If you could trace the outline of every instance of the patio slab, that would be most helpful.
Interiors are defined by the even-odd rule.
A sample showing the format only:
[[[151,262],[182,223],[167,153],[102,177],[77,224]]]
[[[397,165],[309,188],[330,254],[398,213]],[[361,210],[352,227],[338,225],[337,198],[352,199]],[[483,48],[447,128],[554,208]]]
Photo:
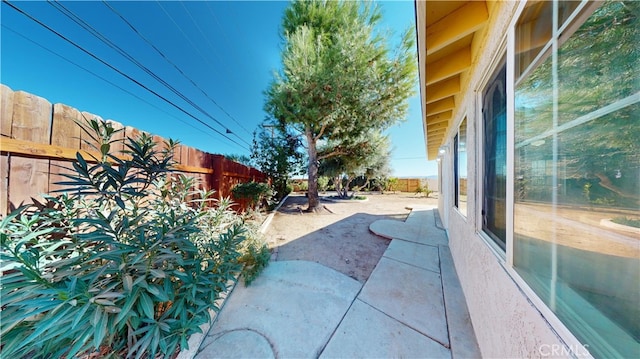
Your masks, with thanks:
[[[405,221],[389,220],[384,219],[373,222],[369,227],[371,232],[382,237],[393,239],[399,239],[421,244],[434,245],[447,245],[448,241],[445,232],[435,226],[436,220],[433,208],[429,207],[413,208],[409,215]]]
[[[441,273],[443,285],[443,291],[447,316],[447,323],[450,337],[452,354],[454,358],[481,358],[482,356],[478,346],[465,298],[455,269],[452,255],[448,246],[439,246],[441,266]]]
[[[211,336],[212,340],[208,341],[201,349],[200,357],[205,356],[209,358],[276,358],[272,345],[265,336],[252,330],[243,329],[219,333],[217,336]]]
[[[260,276],[248,287],[239,284],[229,297],[207,337],[204,341],[196,358],[245,357],[241,352],[234,352],[231,346],[228,352],[220,353],[220,345],[212,345],[227,333],[234,331],[251,331],[259,334],[263,339],[251,334],[237,335],[227,339],[234,339],[237,344],[232,347],[259,346],[265,349],[264,340],[270,343],[274,356],[282,358],[317,358],[351,305],[361,287],[359,282],[341,273],[316,263],[303,261],[284,261],[271,263]]]
[[[364,285],[348,276],[314,262],[298,261],[272,262],[250,287],[237,285],[219,314],[195,358],[368,358],[395,357],[418,358],[481,358],[464,298],[447,243],[446,233],[437,226],[438,216],[432,209],[416,210],[408,218],[409,222],[379,220],[370,225],[394,238]],[[399,236],[391,232],[402,228]]]
[[[388,258],[382,257],[369,279],[365,284],[358,298],[364,302],[381,311],[400,322],[448,347],[449,343],[441,280],[439,274]]]
[[[383,256],[387,258],[392,259],[421,268],[437,273],[440,273],[440,262],[438,250],[438,247],[401,240],[393,240],[389,245]]]
[[[319,358],[451,358],[450,350],[371,306],[357,299],[352,306],[329,343]]]
[[[390,239],[402,239],[412,241],[418,237],[420,229],[418,226],[407,226],[404,222],[393,220],[382,219],[374,222],[369,226],[370,231],[379,236]]]

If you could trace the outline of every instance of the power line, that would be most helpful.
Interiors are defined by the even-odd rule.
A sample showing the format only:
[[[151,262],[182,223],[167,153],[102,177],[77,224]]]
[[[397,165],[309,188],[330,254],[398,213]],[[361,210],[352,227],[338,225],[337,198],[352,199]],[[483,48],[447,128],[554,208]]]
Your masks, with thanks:
[[[85,21],[64,6],[58,2],[50,2],[48,3],[98,39],[130,61],[170,90],[176,95],[224,128],[225,128],[227,134],[233,133],[223,124],[202,108],[184,95],[137,60],[117,45],[107,38]],[[235,143],[237,143],[225,135],[222,135],[226,138]],[[250,146],[248,142],[236,136],[245,143]]]
[[[75,47],[103,64],[156,96],[180,111],[232,142],[244,149],[249,150],[249,149],[238,143],[210,125],[195,116],[158,93],[133,78],[125,73],[74,42],[50,27],[14,5],[6,0],[1,0],[13,9],[25,16],[69,43]]]
[[[204,56],[197,46],[195,45],[191,39],[177,23],[174,19],[169,12],[167,12],[165,8],[162,6],[160,1],[156,0],[156,2],[161,9],[173,23],[176,27],[182,34],[183,36],[200,56],[202,59],[209,63],[209,65],[213,68],[215,68],[215,64],[214,64]]]
[[[182,6],[194,25],[209,45],[209,46],[213,51],[216,56],[220,61],[222,63],[226,66],[227,65],[222,59],[209,39],[204,32],[183,2],[180,2]],[[224,113],[241,127],[245,131],[251,136],[251,132],[245,128],[232,116],[223,108],[220,106],[218,106]],[[229,70],[228,66],[226,70]]]
[[[187,75],[172,61],[159,49],[147,38],[141,33],[120,13],[107,2],[103,0],[103,3],[113,12],[118,16],[141,38],[159,54],[163,58],[170,64],[185,78],[205,96],[239,126],[250,135],[252,134],[245,128],[232,116],[220,105],[212,98],[191,78]],[[248,144],[247,142],[234,133],[234,135],[244,142]]]
[[[219,59],[221,63],[223,62],[212,43],[198,24],[193,16],[186,6],[185,7],[184,2],[180,2],[180,3],[191,20],[191,21],[197,29],[213,51],[218,59]]]
[[[208,136],[214,137],[209,133],[208,133],[201,129],[194,126],[190,123],[179,118],[171,114],[166,111],[116,84],[100,75],[57,53],[43,45],[29,38],[6,25],[2,24],[1,26],[27,41],[60,58],[85,71],[102,80],[137,99],[151,106],[173,118],[202,133]]]

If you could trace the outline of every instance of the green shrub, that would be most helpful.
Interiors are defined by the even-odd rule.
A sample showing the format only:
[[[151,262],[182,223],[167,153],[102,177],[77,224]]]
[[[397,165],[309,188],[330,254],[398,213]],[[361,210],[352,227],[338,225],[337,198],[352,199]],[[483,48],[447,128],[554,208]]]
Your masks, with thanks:
[[[329,178],[325,176],[320,176],[317,181],[318,183],[318,190],[322,192],[323,192],[327,191],[329,182]]]
[[[195,179],[171,174],[172,150],[177,143],[170,141],[160,151],[149,135],[126,140],[127,160],[111,155],[112,135],[117,132],[107,123],[91,121],[92,136],[101,155],[92,165],[80,153],[73,165],[74,174],[66,175],[66,193],[46,197],[46,202],[19,208],[0,221],[0,238],[2,318],[0,325],[3,357],[68,358],[98,352],[114,357],[171,357],[181,348],[187,348],[189,336],[200,331],[199,326],[210,320],[209,309],[217,310],[214,303],[242,269],[242,249],[246,231],[241,218],[229,210],[229,199],[220,201],[215,208],[207,209],[212,192],[194,191]]]
[[[419,195],[421,194],[425,194],[426,198],[427,196],[428,198],[433,191],[429,189],[428,182],[424,181],[425,182],[421,181],[417,188],[416,187],[415,193]]]
[[[248,182],[244,183],[240,183],[233,187],[232,192],[233,197],[237,199],[245,199],[249,201],[249,207],[254,208],[259,205],[265,201],[269,200],[273,196],[273,192],[268,184],[264,183],[252,182]]]
[[[398,190],[397,189],[399,182],[398,178],[392,177],[393,178],[388,178],[384,180],[384,191],[390,191],[394,192]]]
[[[635,219],[623,216],[619,217],[616,217],[611,220],[612,222],[623,225],[638,228],[640,228],[640,219]]]
[[[291,184],[292,191],[299,192],[304,192],[308,191],[308,182],[303,180],[298,179],[290,181],[290,186]]]

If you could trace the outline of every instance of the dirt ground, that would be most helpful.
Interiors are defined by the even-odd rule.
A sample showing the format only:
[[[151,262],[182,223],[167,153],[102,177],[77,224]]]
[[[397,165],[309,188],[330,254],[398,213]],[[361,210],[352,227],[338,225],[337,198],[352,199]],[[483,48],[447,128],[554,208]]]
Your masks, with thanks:
[[[278,261],[291,260],[303,260],[317,262],[343,273],[361,282],[366,281],[389,244],[390,240],[375,235],[369,231],[369,224],[380,219],[391,219],[404,220],[410,211],[406,207],[414,205],[430,205],[437,206],[437,192],[428,198],[409,193],[384,194],[374,193],[366,193],[367,200],[332,201],[322,201],[331,213],[309,213],[303,212],[307,207],[307,198],[302,194],[291,194],[275,215],[265,234],[267,242]],[[327,193],[327,197],[334,193]]]

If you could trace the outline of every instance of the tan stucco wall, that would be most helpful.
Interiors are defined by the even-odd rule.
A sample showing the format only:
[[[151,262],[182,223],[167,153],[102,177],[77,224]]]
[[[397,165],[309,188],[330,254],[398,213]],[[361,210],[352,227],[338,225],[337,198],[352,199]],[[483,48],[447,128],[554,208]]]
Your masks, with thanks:
[[[475,332],[483,357],[488,358],[549,358],[549,347],[559,347],[563,344],[546,321],[521,291],[501,265],[500,261],[487,245],[470,227],[456,210],[450,212],[449,234],[451,251],[466,299]]]

